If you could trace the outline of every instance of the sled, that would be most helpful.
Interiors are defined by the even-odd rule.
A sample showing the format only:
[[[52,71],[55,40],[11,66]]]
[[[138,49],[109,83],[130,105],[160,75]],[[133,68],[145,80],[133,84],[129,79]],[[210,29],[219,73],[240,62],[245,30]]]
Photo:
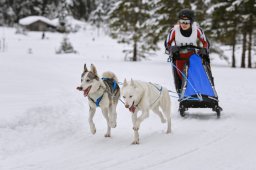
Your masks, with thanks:
[[[219,105],[218,95],[215,89],[214,83],[214,79],[212,75],[209,61],[209,57],[205,55],[201,55],[200,50],[203,48],[192,46],[183,46],[178,48],[180,53],[183,49],[186,53],[187,51],[192,52],[191,56],[185,59],[180,57],[177,53],[170,56],[170,60],[172,61],[173,65],[173,72],[176,90],[179,96],[179,112],[182,117],[186,116],[185,112],[190,108],[210,108],[217,113],[217,118],[219,118],[221,114],[222,109]],[[176,66],[176,62],[174,62],[178,60],[187,60],[183,69],[184,70],[179,70]],[[178,71],[182,74],[182,80],[178,75]]]

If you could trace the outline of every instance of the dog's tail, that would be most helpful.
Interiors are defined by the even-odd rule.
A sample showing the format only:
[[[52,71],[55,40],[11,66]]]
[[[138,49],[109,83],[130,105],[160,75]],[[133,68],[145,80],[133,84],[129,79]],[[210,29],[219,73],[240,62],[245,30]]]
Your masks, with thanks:
[[[114,79],[117,83],[118,81],[118,80],[116,76],[113,72],[107,71],[109,72],[104,72],[102,76],[104,78]]]

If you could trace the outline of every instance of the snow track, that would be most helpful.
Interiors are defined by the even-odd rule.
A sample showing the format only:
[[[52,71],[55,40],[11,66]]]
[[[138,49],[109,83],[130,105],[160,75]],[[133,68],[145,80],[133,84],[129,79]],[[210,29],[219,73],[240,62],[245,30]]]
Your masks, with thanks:
[[[216,114],[209,109],[201,109],[189,110],[189,115],[185,118],[180,117],[177,111],[178,105],[176,98],[172,98],[172,134],[165,134],[166,124],[161,123],[158,116],[150,112],[150,117],[143,122],[140,129],[140,145],[131,145],[133,134],[130,112],[120,102],[117,108],[117,127],[113,129],[111,138],[105,138],[106,122],[98,109],[94,119],[97,131],[95,135],[91,135],[88,123],[88,110],[87,99],[75,89],[80,84],[80,76],[84,63],[95,64],[100,74],[105,71],[110,70],[117,74],[119,81],[131,78],[158,83],[173,91],[172,72],[170,66],[163,57],[156,59],[158,61],[124,62],[120,59],[110,60],[103,56],[121,56],[120,50],[98,52],[98,47],[104,45],[98,43],[106,43],[105,49],[114,43],[107,38],[93,43],[87,42],[91,47],[76,48],[81,55],[54,55],[51,50],[55,37],[60,35],[48,34],[50,38],[49,43],[42,42],[39,47],[33,44],[40,41],[33,36],[40,36],[34,32],[32,37],[27,38],[35,40],[31,42],[22,37],[17,42],[15,37],[9,40],[9,51],[0,55],[0,75],[1,79],[0,90],[1,118],[0,125],[0,170],[7,170],[131,170],[167,170],[172,169],[185,170],[189,169],[202,170],[233,170],[256,169],[255,145],[256,137],[255,119],[256,99],[255,85],[255,70],[232,69],[225,67],[212,67],[216,88],[219,95],[220,105],[223,109],[221,119],[216,119]],[[83,34],[72,37],[76,44],[82,45],[81,38]],[[23,50],[29,47],[33,48],[34,54],[28,55]],[[122,49],[117,44],[116,49]],[[161,52],[158,57],[164,56]],[[87,38],[82,41],[89,41]],[[90,35],[86,33],[90,40]]]

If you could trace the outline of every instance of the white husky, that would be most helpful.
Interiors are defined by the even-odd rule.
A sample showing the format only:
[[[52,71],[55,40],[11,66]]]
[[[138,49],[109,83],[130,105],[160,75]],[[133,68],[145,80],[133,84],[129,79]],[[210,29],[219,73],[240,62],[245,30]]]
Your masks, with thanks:
[[[167,119],[167,129],[166,133],[171,133],[171,117],[170,113],[171,109],[170,97],[167,89],[161,86],[150,83],[139,81],[132,80],[128,83],[125,78],[123,85],[121,89],[121,95],[122,95],[124,99],[125,107],[129,109],[132,113],[132,118],[134,134],[134,140],[131,144],[139,144],[139,135],[138,131],[141,123],[143,120],[149,116],[149,111],[151,110],[155,113],[160,117],[162,123],[165,123]],[[142,111],[142,114],[138,117],[137,115],[138,111]],[[164,117],[161,111],[159,110],[159,106],[164,113]]]
[[[85,63],[84,68],[84,70],[81,77],[81,84],[77,89],[84,92],[84,97],[88,96],[89,108],[90,106],[89,113],[89,122],[91,133],[95,135],[96,131],[95,125],[93,121],[93,117],[96,111],[96,107],[100,107],[105,118],[107,122],[107,132],[104,137],[110,137],[111,135],[111,128],[115,128],[116,126],[116,120],[117,116],[116,109],[117,104],[120,97],[120,89],[117,83],[118,82],[117,78],[114,73],[110,72],[104,72],[102,78],[100,79],[97,73],[96,67],[92,64],[89,72],[87,68]]]

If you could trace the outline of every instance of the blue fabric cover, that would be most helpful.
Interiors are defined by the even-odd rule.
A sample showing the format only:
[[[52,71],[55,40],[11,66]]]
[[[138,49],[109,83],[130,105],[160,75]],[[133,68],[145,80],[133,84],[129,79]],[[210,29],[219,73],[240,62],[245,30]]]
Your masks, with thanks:
[[[194,95],[198,93],[198,94],[210,96],[215,97],[214,92],[211,85],[204,68],[202,64],[202,59],[197,54],[193,54],[190,58],[189,60],[190,64],[188,69],[187,82],[187,86],[185,90],[184,97],[186,97]]]

